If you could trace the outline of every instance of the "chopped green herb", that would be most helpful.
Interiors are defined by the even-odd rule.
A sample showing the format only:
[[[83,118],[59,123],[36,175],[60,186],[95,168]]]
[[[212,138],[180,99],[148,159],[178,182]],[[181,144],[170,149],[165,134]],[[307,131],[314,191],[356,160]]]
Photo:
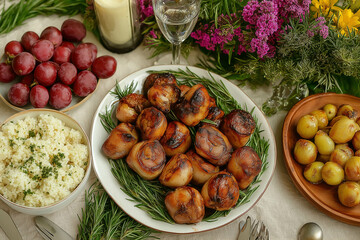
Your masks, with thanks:
[[[36,134],[34,130],[30,130],[29,133],[29,137],[35,137],[36,135]]]
[[[30,144],[30,146],[29,147],[31,152],[34,153],[36,145],[34,144]]]
[[[33,192],[29,189],[23,191],[24,197],[23,195],[23,200],[25,200],[25,198],[27,195],[31,195],[35,193]]]
[[[13,147],[15,144],[13,140],[11,139],[9,139],[9,143],[10,147]]]
[[[47,177],[52,176],[53,172],[53,168],[52,167],[48,167],[46,166],[42,168],[42,173],[41,177],[44,178],[49,178]]]
[[[58,168],[62,167],[61,160],[65,158],[65,157],[64,153],[59,152],[58,154],[53,156],[51,162],[51,163],[53,166],[57,166]]]
[[[37,181],[40,180],[40,177],[37,173],[36,175],[32,177],[32,181],[33,180]]]

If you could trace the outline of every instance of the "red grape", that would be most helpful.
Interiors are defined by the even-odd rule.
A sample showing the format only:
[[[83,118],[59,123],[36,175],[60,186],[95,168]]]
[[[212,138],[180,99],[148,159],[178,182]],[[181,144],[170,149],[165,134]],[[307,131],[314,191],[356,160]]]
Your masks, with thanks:
[[[5,53],[8,57],[13,58],[20,53],[24,51],[24,50],[20,42],[16,41],[10,41],[10,42],[6,44],[5,49]]]
[[[92,50],[90,45],[86,44],[82,43],[84,44],[80,44],[76,47],[71,56],[72,62],[77,68],[77,69],[82,70],[88,69],[91,66],[92,62],[93,55]]]
[[[72,95],[70,87],[61,83],[56,83],[51,87],[50,92],[50,97],[49,101],[50,105],[54,107],[56,109],[60,109],[70,105],[70,104],[72,100]]]
[[[39,37],[39,35],[32,31],[28,31],[23,34],[23,35],[20,42],[26,51],[31,51],[32,46],[38,41]]]
[[[54,51],[53,58],[52,60],[57,63],[60,64],[64,63],[65,62],[69,62],[70,60],[71,50],[69,48],[61,46],[58,46]]]
[[[68,47],[71,51],[72,53],[75,48],[75,45],[73,43],[65,41],[63,41],[61,45],[61,46]]]
[[[34,81],[34,77],[33,73],[30,73],[30,74],[23,76],[21,80],[21,83],[23,83],[29,86],[30,87]]]
[[[72,42],[79,42],[83,40],[85,38],[86,34],[86,29],[83,23],[77,20],[73,19],[69,19],[64,21],[61,27],[61,32],[64,38],[65,39]]]
[[[91,62],[92,62],[96,59],[97,55],[97,48],[95,44],[91,43],[83,43],[86,45],[90,48],[92,53]]]
[[[34,73],[34,77],[38,83],[44,86],[48,86],[52,85],[55,81],[56,80],[57,72],[55,65],[51,62],[43,62],[36,67]]]
[[[32,53],[38,61],[42,62],[50,60],[53,55],[54,51],[54,45],[49,41],[44,39],[36,42],[32,47],[31,51]]]
[[[12,66],[13,69],[16,74],[22,76],[26,75],[30,73],[34,70],[36,61],[35,60],[34,56],[27,52],[23,52],[19,54],[13,59]]]
[[[116,59],[111,56],[110,56],[104,55],[106,56],[102,56],[95,59],[92,65],[91,70],[98,78],[108,78],[112,76],[114,74],[116,70],[117,64]]]
[[[30,101],[32,105],[36,108],[44,108],[47,104],[49,100],[49,93],[47,89],[43,86],[41,85],[37,85],[33,87],[30,92]]]
[[[58,76],[61,82],[65,84],[69,85],[73,84],[76,78],[77,74],[77,70],[75,66],[71,63],[67,62],[62,64],[61,65],[58,72]]]
[[[16,78],[16,75],[13,70],[11,66],[5,63],[1,63],[0,66],[0,82],[4,83],[8,83],[12,81]]]
[[[51,61],[47,61],[51,63],[52,63],[57,71],[59,70],[60,66],[58,63]]]
[[[9,90],[8,95],[9,100],[13,105],[21,107],[26,105],[28,103],[29,97],[30,88],[25,84],[21,83],[17,83],[13,85],[12,86]]]
[[[83,71],[78,74],[73,86],[73,90],[75,94],[81,97],[84,97],[88,95],[93,92],[96,88],[97,84],[97,80],[95,75],[91,72],[86,70],[84,71]]]
[[[62,38],[63,38],[61,33],[60,30],[55,27],[51,26],[44,29],[40,36],[40,39],[44,39],[48,40],[53,44],[55,48],[59,46],[62,42]]]

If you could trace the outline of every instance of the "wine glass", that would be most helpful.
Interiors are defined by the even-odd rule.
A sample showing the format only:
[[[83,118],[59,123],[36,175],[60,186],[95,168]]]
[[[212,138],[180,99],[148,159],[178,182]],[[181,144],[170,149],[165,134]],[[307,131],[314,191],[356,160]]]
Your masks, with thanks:
[[[201,0],[153,0],[153,7],[157,23],[161,31],[165,37],[172,45],[172,64],[179,64],[180,60],[180,53],[181,43],[189,36],[193,29],[196,23],[199,13]]]

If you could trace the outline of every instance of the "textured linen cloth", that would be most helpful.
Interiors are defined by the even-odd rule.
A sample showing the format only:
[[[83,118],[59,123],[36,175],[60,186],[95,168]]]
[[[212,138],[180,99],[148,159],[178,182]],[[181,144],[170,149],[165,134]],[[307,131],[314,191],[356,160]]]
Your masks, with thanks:
[[[322,213],[304,198],[296,188],[287,172],[283,157],[281,135],[283,122],[287,112],[281,112],[268,119],[276,138],[278,158],[276,168],[270,185],[260,200],[248,213],[229,224],[218,229],[196,234],[170,234],[164,233],[156,235],[161,239],[175,240],[176,239],[197,240],[201,239],[210,240],[214,239],[229,240],[237,239],[239,222],[246,219],[248,215],[264,222],[270,231],[270,240],[286,240],[297,239],[297,233],[303,224],[310,222],[316,222],[321,226],[324,232],[324,240],[336,240],[340,239],[353,240],[360,239],[360,228],[337,221]],[[98,56],[105,55],[111,55],[115,57],[118,63],[115,75],[108,79],[101,79],[95,92],[88,101],[68,113],[72,117],[80,123],[89,137],[94,113],[101,101],[117,81],[136,71],[154,64],[155,59],[149,59],[150,53],[142,46],[127,54],[115,54],[105,50],[89,31],[83,42],[91,42],[96,44],[98,48]],[[54,15],[49,17],[38,17],[29,20],[22,26],[5,35],[0,35],[0,51],[5,48],[6,43],[12,40],[20,40],[23,33],[30,30],[40,34],[43,29],[49,26],[54,26],[60,28],[62,23],[68,17],[59,17]],[[79,222],[78,215],[81,216],[81,210],[84,206],[84,194],[81,194],[76,200],[67,207],[55,213],[45,216],[61,227],[75,238],[77,234],[77,227]],[[42,239],[35,227],[33,216],[23,214],[11,209],[0,200],[0,207],[10,214],[22,235],[24,240]],[[272,91],[270,86],[253,91],[247,88],[241,88],[259,107],[271,95]],[[0,123],[17,112],[0,101]],[[199,52],[192,54],[188,61],[189,65],[194,64]],[[87,184],[87,188],[95,181],[96,177],[93,171]],[[170,58],[164,58],[157,63],[170,63]],[[0,239],[8,239],[0,228]],[[73,18],[80,19],[79,15]]]

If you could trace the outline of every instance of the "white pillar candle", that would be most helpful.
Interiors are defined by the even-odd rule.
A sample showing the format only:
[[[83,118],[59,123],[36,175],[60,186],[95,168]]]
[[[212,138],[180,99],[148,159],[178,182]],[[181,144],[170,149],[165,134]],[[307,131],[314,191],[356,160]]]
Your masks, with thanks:
[[[132,19],[130,6],[128,0],[94,0],[95,7],[98,20],[99,28],[102,34],[106,39],[115,44],[124,44],[128,42],[132,39]]]

